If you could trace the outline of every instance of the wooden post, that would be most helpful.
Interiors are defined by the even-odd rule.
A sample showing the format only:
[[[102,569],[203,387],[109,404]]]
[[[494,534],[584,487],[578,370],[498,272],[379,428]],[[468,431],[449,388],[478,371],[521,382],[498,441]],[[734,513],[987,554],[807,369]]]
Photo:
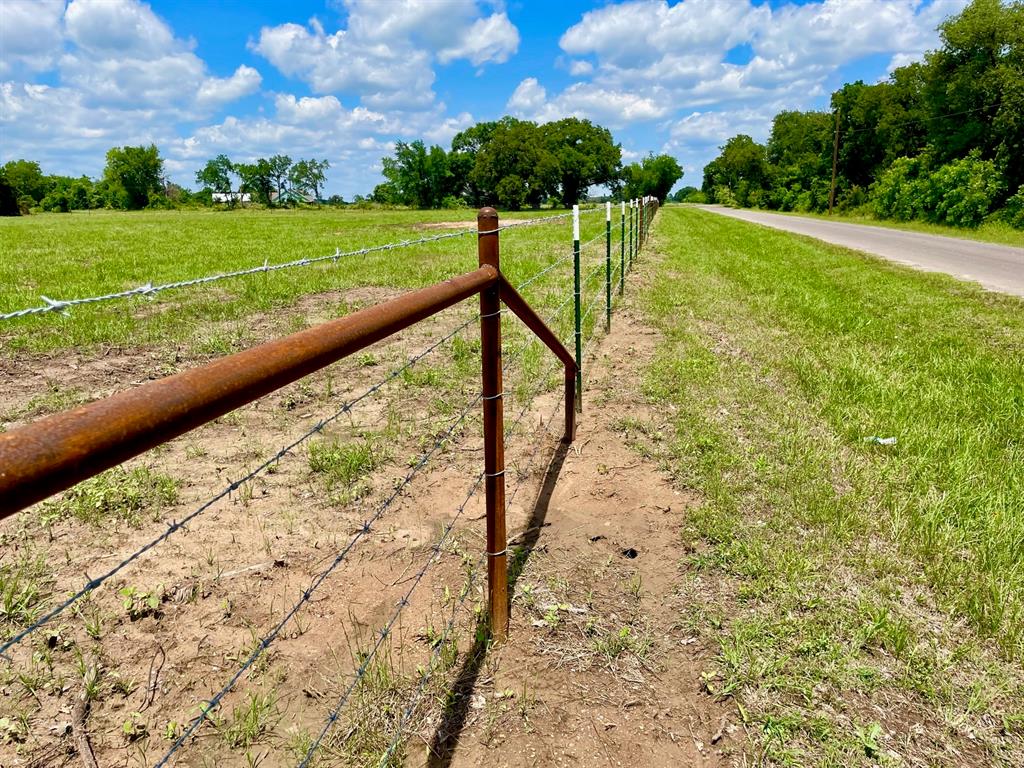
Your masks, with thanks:
[[[488,576],[488,599],[490,626],[493,640],[499,644],[507,639],[509,620],[506,523],[505,516],[505,486],[501,318],[500,288],[496,285],[480,293],[483,422],[484,434],[484,476],[486,507],[486,537]],[[489,265],[500,271],[499,255],[498,214],[493,208],[485,207],[478,212],[478,231],[485,234],[478,235],[478,254],[480,266]]]

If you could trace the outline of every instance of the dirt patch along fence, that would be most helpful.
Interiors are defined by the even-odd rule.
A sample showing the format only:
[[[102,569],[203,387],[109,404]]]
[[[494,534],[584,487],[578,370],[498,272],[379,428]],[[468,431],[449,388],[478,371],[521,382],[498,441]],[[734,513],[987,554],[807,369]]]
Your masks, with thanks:
[[[573,291],[566,301],[574,304],[575,356],[563,343],[518,291],[555,266],[561,259],[514,287],[500,270],[500,234],[504,230],[494,209],[481,209],[477,220],[478,269],[317,326],[35,422],[0,435],[0,520],[14,513],[357,352],[473,296],[480,296],[480,313],[457,330],[479,319],[481,336],[481,391],[451,428],[434,443],[400,485],[270,633],[257,644],[249,658],[177,740],[159,764],[163,765],[200,725],[239,678],[274,641],[284,624],[309,600],[317,586],[333,570],[471,410],[480,403],[483,412],[484,456],[483,468],[469,495],[482,483],[486,502],[486,545],[489,627],[495,642],[506,638],[509,623],[507,537],[505,522],[504,404],[501,315],[508,309],[551,351],[564,369],[565,443],[574,439],[576,413],[582,411],[583,325],[603,297],[606,303],[606,327],[610,328],[613,285],[616,270],[621,295],[626,275],[647,236],[657,201],[648,199],[629,202],[628,255],[626,204],[620,205],[619,265],[613,268],[611,203],[605,206],[605,230],[581,245],[578,207],[573,210]],[[225,497],[330,422],[326,418],[284,449],[157,536],[0,645],[2,655],[178,531],[219,500]],[[348,403],[332,419],[341,415],[444,342],[450,335]],[[581,272],[581,253],[590,245],[598,246],[603,238],[604,260],[585,276]],[[603,271],[604,283],[586,305],[587,286]],[[404,605],[405,600],[381,633],[382,639]],[[365,671],[369,656],[359,670]]]

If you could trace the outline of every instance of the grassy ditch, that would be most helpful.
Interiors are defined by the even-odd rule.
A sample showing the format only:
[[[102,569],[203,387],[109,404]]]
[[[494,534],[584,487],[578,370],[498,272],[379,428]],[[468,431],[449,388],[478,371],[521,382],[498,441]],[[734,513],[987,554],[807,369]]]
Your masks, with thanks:
[[[710,694],[736,697],[754,743],[768,764],[872,765],[877,764],[1021,764],[1024,754],[1024,546],[1024,303],[941,276],[904,269],[858,253],[688,209],[666,209],[659,218],[654,246],[661,254],[645,304],[647,317],[665,337],[646,375],[645,395],[671,414],[669,424],[622,424],[637,448],[661,458],[680,486],[697,490],[703,500],[685,535],[680,620],[713,638],[721,652],[704,680]]]

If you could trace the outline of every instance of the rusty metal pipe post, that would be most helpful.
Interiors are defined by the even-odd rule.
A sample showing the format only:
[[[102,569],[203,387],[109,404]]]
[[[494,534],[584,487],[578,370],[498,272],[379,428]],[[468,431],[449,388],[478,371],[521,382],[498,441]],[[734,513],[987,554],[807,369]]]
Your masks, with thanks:
[[[488,600],[491,635],[494,642],[501,643],[507,639],[509,620],[507,556],[507,537],[505,515],[504,441],[500,281],[480,292],[483,424],[484,432],[484,473],[486,512],[486,538],[488,574]],[[493,208],[484,207],[477,214],[479,267],[491,267],[500,273],[499,253],[498,214]]]

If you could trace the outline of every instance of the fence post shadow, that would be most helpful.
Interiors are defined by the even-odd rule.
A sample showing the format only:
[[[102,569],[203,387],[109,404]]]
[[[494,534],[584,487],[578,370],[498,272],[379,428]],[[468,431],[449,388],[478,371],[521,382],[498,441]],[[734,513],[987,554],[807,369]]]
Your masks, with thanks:
[[[475,634],[475,641],[460,670],[451,691],[450,699],[428,747],[427,768],[449,768],[464,729],[472,696],[490,644],[485,614],[478,623]],[[543,529],[554,489],[570,447],[567,443],[560,441],[548,464],[542,485],[521,538],[510,561],[508,578],[509,590],[509,606],[513,604],[516,586]]]

